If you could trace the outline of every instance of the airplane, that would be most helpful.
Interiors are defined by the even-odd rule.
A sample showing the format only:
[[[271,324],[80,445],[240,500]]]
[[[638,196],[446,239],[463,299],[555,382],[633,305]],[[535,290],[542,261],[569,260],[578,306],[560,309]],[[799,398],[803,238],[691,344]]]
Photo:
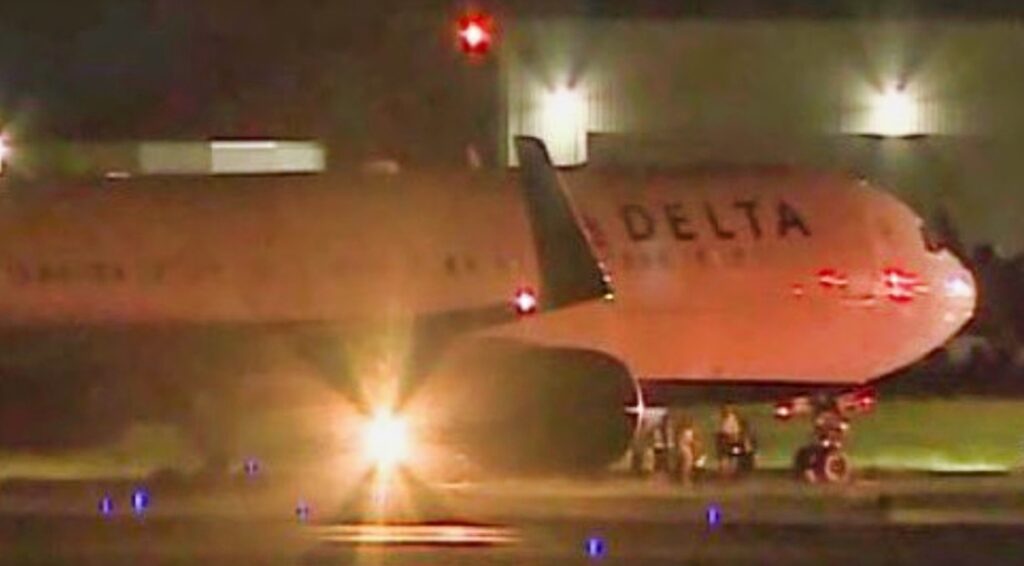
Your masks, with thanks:
[[[450,440],[487,466],[528,469],[597,469],[621,456],[633,435],[622,408],[642,404],[640,382],[708,384],[724,380],[756,384],[857,385],[917,359],[943,343],[970,318],[974,305],[974,279],[950,253],[925,247],[920,219],[897,199],[854,179],[771,170],[716,174],[654,176],[638,181],[597,173],[571,196],[539,139],[517,138],[522,195],[481,172],[446,175],[425,174],[102,180],[54,190],[11,187],[0,199],[0,445],[66,444],[108,438],[136,419],[168,419],[199,437],[221,428],[194,416],[195,397],[254,386],[243,378],[283,351],[308,363],[366,414],[428,406]],[[398,383],[387,400],[376,399],[383,381]],[[244,407],[222,411],[227,420]]]

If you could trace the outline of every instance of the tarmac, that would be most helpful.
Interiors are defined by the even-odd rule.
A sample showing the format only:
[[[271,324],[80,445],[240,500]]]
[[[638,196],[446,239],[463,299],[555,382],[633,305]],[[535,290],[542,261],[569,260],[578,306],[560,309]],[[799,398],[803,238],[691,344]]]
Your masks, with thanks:
[[[57,482],[16,481],[0,485],[0,562],[15,564],[768,564],[888,564],[1017,563],[1024,554],[1024,475],[941,476],[913,474],[861,478],[842,486],[804,485],[780,474],[763,474],[737,481],[710,481],[684,487],[663,479],[610,476],[582,479],[530,479],[430,484],[396,473],[385,480],[372,476],[330,482],[321,477],[297,478],[241,477],[219,482],[185,480]]]

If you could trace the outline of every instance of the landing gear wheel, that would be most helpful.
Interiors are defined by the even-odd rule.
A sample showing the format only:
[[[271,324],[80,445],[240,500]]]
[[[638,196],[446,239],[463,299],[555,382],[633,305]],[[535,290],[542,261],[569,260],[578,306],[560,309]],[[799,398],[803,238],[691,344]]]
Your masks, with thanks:
[[[814,444],[810,444],[803,447],[798,451],[794,459],[794,470],[798,478],[811,483],[841,483],[849,480],[852,469],[848,456],[841,450],[834,447],[825,447]]]
[[[851,467],[848,459],[844,452],[837,450],[828,450],[823,455],[819,463],[817,473],[822,481],[828,483],[839,483],[847,481],[850,477]]]

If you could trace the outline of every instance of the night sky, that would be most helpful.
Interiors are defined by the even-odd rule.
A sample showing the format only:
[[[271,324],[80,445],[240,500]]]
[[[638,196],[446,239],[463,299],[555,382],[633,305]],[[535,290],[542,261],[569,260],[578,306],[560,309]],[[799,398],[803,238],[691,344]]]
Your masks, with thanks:
[[[36,135],[45,133],[81,138],[139,137],[148,136],[174,137],[234,130],[262,134],[291,129],[296,134],[309,127],[313,121],[285,124],[289,116],[280,107],[308,107],[318,89],[330,88],[328,68],[334,67],[333,54],[358,50],[365,41],[364,34],[376,24],[369,14],[355,14],[342,3],[316,2],[278,3],[280,8],[254,7],[256,3],[128,0],[22,2],[5,12],[0,27],[0,96],[4,112]],[[304,3],[314,8],[307,11],[298,7]]]

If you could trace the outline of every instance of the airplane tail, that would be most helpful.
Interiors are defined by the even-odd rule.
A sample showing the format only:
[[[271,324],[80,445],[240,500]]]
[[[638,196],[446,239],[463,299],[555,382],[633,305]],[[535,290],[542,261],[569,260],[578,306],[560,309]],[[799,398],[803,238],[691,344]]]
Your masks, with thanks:
[[[613,291],[608,277],[597,258],[548,153],[547,148],[541,140],[531,137],[520,136],[515,138],[515,146],[521,169],[521,180],[539,265],[541,281],[540,304],[542,309],[558,308],[577,303],[611,296]]]

